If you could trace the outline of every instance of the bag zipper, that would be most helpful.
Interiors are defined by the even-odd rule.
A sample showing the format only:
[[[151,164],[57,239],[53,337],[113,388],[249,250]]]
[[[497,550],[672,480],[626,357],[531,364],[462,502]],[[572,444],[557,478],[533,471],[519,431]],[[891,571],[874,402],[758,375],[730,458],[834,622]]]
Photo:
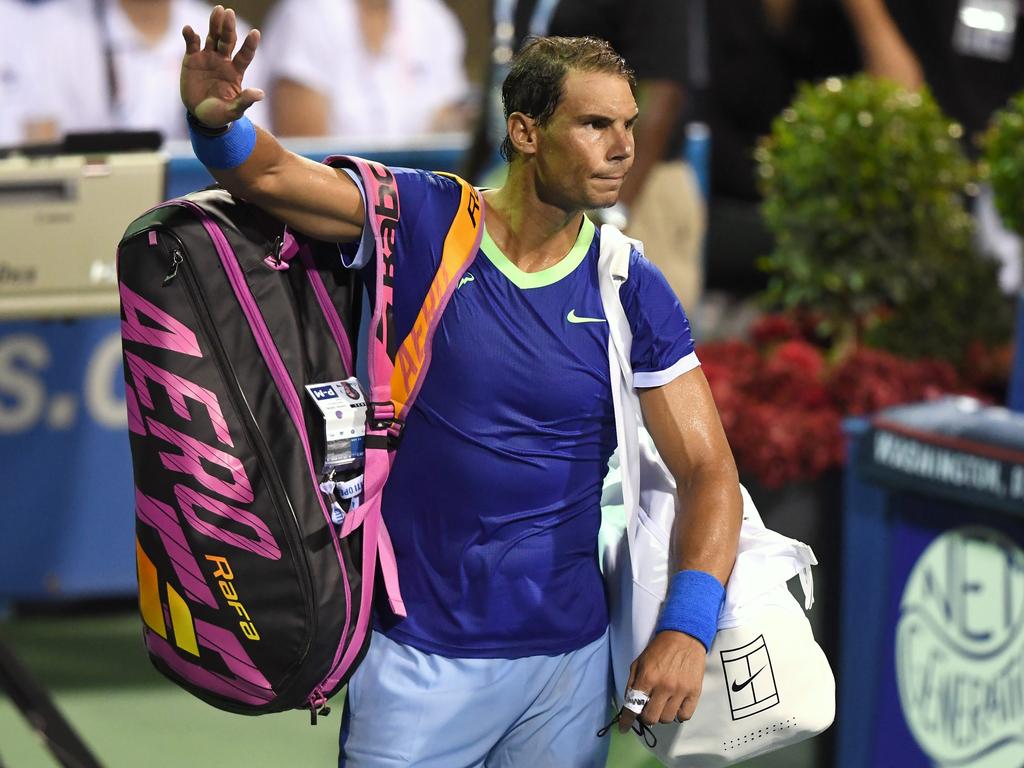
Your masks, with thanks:
[[[156,207],[167,205],[177,205],[192,211],[197,217],[210,237],[221,260],[233,290],[241,304],[251,326],[257,321],[246,312],[247,307],[238,294],[238,288],[234,281],[240,281],[244,283],[244,278],[237,267],[237,263],[231,264],[223,250],[231,250],[221,229],[212,221],[207,213],[197,204],[186,201],[173,201]],[[349,629],[352,625],[353,615],[351,599],[346,604],[346,618],[333,659],[327,674],[305,701],[313,714],[315,705],[323,709],[318,703],[318,697],[323,697],[322,689],[324,684],[335,675],[344,657],[343,651],[346,647]],[[334,540],[335,549],[346,593],[351,597],[353,593],[347,575],[347,567],[340,548],[340,540],[333,526],[329,512],[323,503],[322,495],[318,499],[321,506]],[[257,344],[265,358],[268,353],[260,343],[261,336],[268,337],[262,339],[268,350],[274,345],[264,324],[257,322],[262,333],[257,333],[257,328],[252,328]],[[296,427],[302,430],[302,436],[305,431],[304,418],[301,407],[301,403],[292,403],[297,406],[298,413],[294,414],[291,407],[288,408]],[[275,382],[280,393],[285,400],[286,407],[290,406],[287,395],[282,389],[280,382],[276,382],[275,376]],[[345,361],[347,351],[351,361],[351,350],[339,349],[339,353]],[[164,227],[160,229],[166,232],[181,245],[180,239]],[[316,470],[310,465],[310,470],[315,481]],[[290,393],[297,398],[294,387],[290,387]],[[309,448],[308,443],[304,448],[309,459]],[[176,274],[175,266],[172,259],[172,273]],[[321,285],[323,295],[327,293],[325,286]],[[347,342],[347,337],[343,333],[341,337]],[[314,280],[314,293],[318,293]],[[329,326],[331,323],[330,315],[327,315]],[[172,279],[174,275],[169,273],[168,277]],[[340,318],[336,318],[340,327]],[[328,302],[332,308],[334,303]],[[318,301],[323,297],[318,295]],[[308,644],[304,652],[308,651]],[[308,576],[308,565],[306,576]],[[258,309],[254,312],[258,314]],[[262,320],[261,315],[258,320]]]
[[[307,251],[300,247],[299,257],[305,269],[307,278],[339,352],[344,370],[348,377],[354,374],[351,346],[344,326],[330,296],[322,277],[316,269],[315,263]]]
[[[255,426],[255,421],[238,382],[237,376],[218,335],[212,332],[215,325],[207,307],[205,296],[193,273],[191,264],[185,257],[186,250],[177,235],[166,229],[160,230],[174,242],[171,268],[164,282],[165,287],[179,275],[183,278],[184,292],[199,323],[202,332],[209,343],[220,370],[226,374],[226,389],[251,446],[255,451],[261,467],[267,474],[268,488],[279,515],[284,514],[283,510],[290,511],[294,525],[282,525],[293,553],[297,555],[303,567],[298,570],[305,598],[305,610],[308,624],[315,620],[309,562],[307,555],[298,538],[298,521],[283,489],[283,482],[262,433]],[[315,631],[310,631],[305,639],[300,659],[293,665],[293,669],[301,664],[310,648]]]
[[[346,330],[321,276],[308,252],[300,249],[298,256],[305,269],[307,277],[338,350],[346,375],[354,375],[353,354]],[[341,639],[328,672],[310,695],[307,702],[311,717],[311,725],[317,725],[317,715],[326,716],[330,713],[323,687],[337,672],[344,656],[341,652],[345,645],[348,634],[349,622]],[[350,598],[348,608],[350,616],[352,615],[351,589],[349,591]],[[345,564],[342,559],[341,566],[344,571]]]
[[[241,306],[263,356],[271,370],[272,376],[296,427],[300,432],[311,478],[315,485],[319,485],[317,473],[312,463],[301,403],[290,380],[282,382],[274,372],[285,367],[249,289],[237,261],[232,260],[228,241],[222,230],[200,206],[187,201],[177,201],[170,204],[185,207],[196,215],[211,239],[233,291]],[[340,541],[322,496],[318,495],[318,501],[331,534],[345,591],[351,599],[352,591],[348,578],[345,560],[341,552]],[[352,625],[352,606],[350,598],[346,605],[346,618],[328,675],[319,683],[320,687],[333,676],[344,656],[345,644],[349,629]]]
[[[310,725],[314,726],[317,725],[317,716],[325,717],[329,715],[331,710],[327,703],[327,699],[320,684],[312,692],[307,700],[308,707],[310,711]]]

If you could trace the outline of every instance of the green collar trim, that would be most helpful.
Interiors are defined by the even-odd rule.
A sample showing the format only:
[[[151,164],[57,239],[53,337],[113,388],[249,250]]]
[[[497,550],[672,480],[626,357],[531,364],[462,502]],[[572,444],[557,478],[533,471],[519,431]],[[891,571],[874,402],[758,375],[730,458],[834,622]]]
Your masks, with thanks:
[[[585,214],[577,240],[566,256],[555,264],[539,272],[525,272],[510,261],[492,239],[485,225],[480,248],[484,254],[498,270],[504,274],[513,284],[522,289],[536,288],[551,285],[565,277],[575,270],[584,259],[592,243],[595,233],[595,226]]]

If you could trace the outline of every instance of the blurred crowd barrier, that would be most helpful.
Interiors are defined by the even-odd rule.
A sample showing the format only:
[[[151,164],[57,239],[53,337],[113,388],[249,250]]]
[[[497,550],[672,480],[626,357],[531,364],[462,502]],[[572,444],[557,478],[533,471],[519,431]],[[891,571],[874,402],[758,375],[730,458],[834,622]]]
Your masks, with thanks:
[[[4,514],[0,516],[0,601],[129,596],[135,592],[134,511],[116,285],[115,248],[124,228],[137,216],[159,201],[204,187],[213,181],[185,142],[170,142],[158,153],[22,157],[0,159],[0,218],[6,234],[0,252],[0,463],[3,467]],[[393,146],[351,142],[342,147],[328,140],[289,142],[290,148],[317,159],[344,152],[396,165],[456,171],[467,141],[465,135],[441,135]]]
[[[0,250],[0,462],[4,468],[4,514],[0,516],[0,601],[124,596],[135,594],[134,533],[134,499],[128,446],[114,249],[125,227],[150,206],[211,184],[213,179],[195,157],[188,143],[171,141],[158,152],[23,156],[0,159],[0,220],[7,235]],[[390,165],[458,172],[468,141],[466,134],[438,134],[402,142],[345,141],[322,139],[287,140],[287,147],[317,161],[333,154],[355,154]],[[706,192],[708,141],[707,130],[697,125],[691,131],[686,153]]]

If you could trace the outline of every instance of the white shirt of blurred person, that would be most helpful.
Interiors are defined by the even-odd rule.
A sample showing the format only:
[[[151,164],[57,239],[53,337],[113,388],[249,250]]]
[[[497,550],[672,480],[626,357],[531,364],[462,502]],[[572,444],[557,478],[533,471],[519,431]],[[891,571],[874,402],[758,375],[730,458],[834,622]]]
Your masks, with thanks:
[[[4,32],[0,49],[0,148],[53,139],[55,134],[55,117],[52,103],[47,97],[48,92],[42,81],[47,71],[42,68],[42,55],[51,55],[42,46],[34,45],[40,31],[46,29],[44,11],[46,7],[28,3],[23,0],[0,0],[0,28]]]
[[[353,136],[400,141],[423,133],[464,129],[467,122],[464,106],[469,88],[463,66],[465,41],[463,31],[455,15],[439,0],[280,0],[265,24],[261,42],[271,81],[270,99],[274,132],[286,136]]]
[[[75,51],[75,55],[64,55],[49,73],[52,88],[59,94],[58,132],[120,130],[159,130],[167,140],[185,140],[188,136],[185,115],[178,97],[183,27],[198,17],[208,16],[213,6],[200,0],[50,0],[44,5],[51,7],[47,36],[52,35],[61,51]],[[265,80],[264,70],[258,62],[250,70],[253,87],[263,87]],[[267,113],[263,104],[256,104],[253,119],[265,121]],[[239,24],[240,40],[250,27]],[[108,54],[113,66],[108,69]]]

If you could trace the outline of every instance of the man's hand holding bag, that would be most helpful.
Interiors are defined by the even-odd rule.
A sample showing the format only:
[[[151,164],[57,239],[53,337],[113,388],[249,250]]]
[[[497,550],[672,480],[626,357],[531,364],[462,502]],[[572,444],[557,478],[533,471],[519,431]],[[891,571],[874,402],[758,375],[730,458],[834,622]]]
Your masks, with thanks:
[[[729,580],[715,638],[706,661],[702,691],[692,718],[683,723],[653,724],[647,745],[665,765],[692,768],[726,766],[821,733],[834,720],[835,684],[830,665],[814,639],[803,609],[787,589],[787,580],[799,575],[808,609],[814,600],[810,569],[817,562],[808,546],[765,528],[746,490],[742,489],[744,511],[737,560]],[[611,616],[610,638],[617,706],[631,681],[631,666],[653,637],[674,568],[672,546],[677,500],[675,482],[640,422],[638,403],[628,370],[630,334],[618,296],[618,286],[627,276],[631,241],[607,225],[601,231],[602,254],[600,272],[603,298],[611,332],[610,355],[619,447],[617,460],[604,484],[601,553]]]

